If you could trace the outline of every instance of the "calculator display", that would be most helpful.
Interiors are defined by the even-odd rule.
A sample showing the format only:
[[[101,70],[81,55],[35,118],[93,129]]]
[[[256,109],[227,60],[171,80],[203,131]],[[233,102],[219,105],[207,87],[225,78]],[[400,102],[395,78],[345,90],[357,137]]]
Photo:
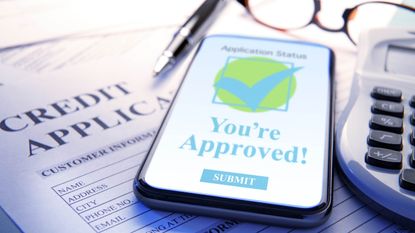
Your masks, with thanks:
[[[415,61],[415,49],[413,48],[406,47],[393,45],[389,45],[391,46],[388,46],[386,62],[385,67],[385,71],[396,74],[415,76],[415,66],[413,65],[413,61]]]

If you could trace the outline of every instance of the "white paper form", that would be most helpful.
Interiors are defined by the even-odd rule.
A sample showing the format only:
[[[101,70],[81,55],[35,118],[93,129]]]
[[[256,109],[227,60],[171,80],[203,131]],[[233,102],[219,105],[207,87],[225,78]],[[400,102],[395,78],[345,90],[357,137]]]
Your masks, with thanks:
[[[10,1],[0,2],[0,27],[4,33],[0,38],[0,63],[30,72],[45,72],[59,69],[79,63],[98,59],[112,55],[122,54],[153,33],[158,30],[163,30],[165,34],[167,28],[173,30],[191,14],[193,10],[201,1],[180,0],[176,1],[131,1],[127,0],[119,1],[112,0],[98,1],[93,0],[85,1],[42,0],[40,1]],[[174,6],[178,9],[174,11],[169,10]],[[168,30],[168,34],[174,33]]]
[[[96,232],[110,229],[117,232],[129,225],[129,231],[141,228],[159,219],[180,217],[176,214],[150,210],[138,203],[132,194],[132,179],[176,88],[178,80],[173,78],[156,82],[151,78],[152,64],[160,52],[159,44],[165,45],[168,41],[160,38],[171,31],[165,30],[160,35],[157,30],[147,30],[152,32],[140,33],[140,40],[135,39],[138,32],[125,30],[125,27],[117,27],[115,30],[128,35],[115,41],[109,50],[107,41],[101,48],[91,51],[91,48],[86,51],[93,56],[100,56],[103,50],[112,57],[107,60],[91,59],[90,62],[77,62],[75,69],[67,69],[66,65],[74,60],[64,60],[61,63],[66,64],[55,72],[31,70],[24,66],[16,66],[16,63],[3,63],[1,74],[11,81],[1,87],[2,119],[32,110],[39,113],[47,111],[43,120],[19,120],[21,116],[8,121],[6,128],[0,133],[2,154],[6,160],[2,160],[1,183],[4,184],[0,193],[2,206],[24,232]],[[75,49],[80,52],[85,46],[63,44],[61,47],[67,51],[55,50],[50,44],[29,47],[34,50],[30,52],[23,51],[27,47],[14,51],[16,56],[21,56],[26,65],[34,62],[56,63],[56,58],[65,57]],[[123,216],[109,220],[108,208],[119,208]],[[134,224],[123,224],[117,227],[104,225],[109,221],[127,221],[133,217]],[[50,60],[38,56],[39,46],[49,53],[47,57],[55,56]],[[68,134],[66,139],[55,141],[57,135],[53,131]],[[128,49],[128,54],[117,60],[119,51]],[[79,130],[86,127],[92,131],[82,133]],[[13,105],[5,111],[5,107],[12,101]],[[28,146],[39,145],[32,150]],[[28,129],[15,130],[21,126]],[[76,170],[71,176],[69,170]],[[85,41],[92,45],[95,41]],[[92,191],[95,194],[91,200]],[[100,211],[105,211],[104,217]]]
[[[66,231],[61,228],[66,226],[68,232],[92,232],[109,228],[96,226],[112,218],[106,210],[121,203],[117,209],[111,209],[111,213],[124,206],[123,217],[117,218],[124,220],[139,212],[147,213],[148,209],[138,203],[132,193],[132,179],[162,117],[176,87],[177,80],[172,79],[154,89],[150,76],[143,80],[135,76],[141,67],[128,72],[133,62],[124,61],[122,66],[113,62],[102,65],[114,65],[121,70],[110,72],[96,68],[91,70],[86,68],[81,72],[72,72],[68,69],[22,83],[10,84],[2,91],[1,106],[8,106],[1,114],[2,119],[9,119],[1,133],[2,168],[1,175],[1,198],[2,206],[24,231],[43,232]],[[147,218],[151,220],[162,216],[161,212],[151,211],[143,219]],[[45,111],[43,119],[32,116]],[[105,211],[106,219],[97,220],[102,216],[101,211]],[[116,233],[121,229],[112,228]],[[7,105],[13,99],[13,105]]]
[[[2,111],[0,118],[19,116],[29,124],[26,129],[13,133],[0,131],[2,158],[0,176],[0,204],[24,232],[290,232],[294,231],[321,232],[345,232],[353,230],[357,232],[406,232],[383,218],[355,198],[335,175],[334,208],[328,222],[316,228],[307,230],[273,227],[231,220],[225,220],[149,209],[137,201],[132,193],[132,180],[151,141],[151,137],[164,113],[172,94],[185,69],[186,62],[170,78],[154,83],[150,75],[153,63],[169,39],[163,31],[155,31],[120,56],[109,55],[105,58],[76,63],[65,67],[37,72],[8,65],[1,65],[1,73],[17,78],[24,74],[23,81],[9,82],[0,89]],[[223,23],[212,28],[212,32],[248,34],[257,36],[284,37],[283,35],[258,26],[247,16],[239,5],[231,1],[218,22]],[[47,109],[52,119],[42,119],[42,123],[35,124],[26,113],[38,108]],[[46,151],[35,149],[36,155],[29,156],[28,139],[54,146]],[[344,62],[353,60],[354,50],[336,56]],[[96,105],[85,107],[79,99],[94,103],[94,95],[100,99]],[[23,122],[15,118],[13,128],[25,127]],[[62,115],[54,106],[61,106],[64,112],[72,112]],[[336,77],[347,73],[338,71]],[[345,76],[343,80],[349,80],[352,76]],[[234,26],[243,24],[243,29]],[[63,137],[66,129],[69,133]],[[228,30],[233,24],[233,31]]]
[[[179,22],[182,22],[201,1],[178,0],[180,1],[147,1],[121,0],[117,1],[111,0],[87,0],[89,1],[77,0],[68,1],[62,0],[40,0],[38,1],[6,1],[0,2],[0,27],[4,30],[0,40],[0,49],[8,48],[28,44],[33,44],[57,40],[82,33],[89,33],[93,30],[97,30],[109,29],[129,25],[135,28],[151,28],[169,25],[175,25]],[[168,9],[177,8],[173,11]]]

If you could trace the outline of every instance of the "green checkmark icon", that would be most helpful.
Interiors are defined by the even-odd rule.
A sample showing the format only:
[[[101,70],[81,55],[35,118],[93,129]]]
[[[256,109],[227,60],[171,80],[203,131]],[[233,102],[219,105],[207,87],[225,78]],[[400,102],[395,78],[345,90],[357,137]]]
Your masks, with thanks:
[[[249,58],[230,58],[222,69],[216,74],[214,85],[215,91],[214,103],[225,104],[237,110],[248,112],[262,112],[271,110],[284,111],[288,110],[289,99],[294,95],[296,88],[296,81],[294,73],[302,68],[295,67],[291,64],[283,63],[267,58],[259,57],[251,57]]]

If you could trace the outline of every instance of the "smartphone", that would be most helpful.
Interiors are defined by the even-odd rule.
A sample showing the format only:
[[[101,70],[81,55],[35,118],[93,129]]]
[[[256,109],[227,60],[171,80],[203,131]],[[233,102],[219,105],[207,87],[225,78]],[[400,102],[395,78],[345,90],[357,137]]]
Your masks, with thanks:
[[[271,224],[278,224],[303,227],[313,226],[323,222],[329,215],[332,203],[333,108],[333,53],[328,47],[310,43],[229,35],[212,35],[203,39],[148,153],[134,181],[134,192],[142,202],[154,208]]]

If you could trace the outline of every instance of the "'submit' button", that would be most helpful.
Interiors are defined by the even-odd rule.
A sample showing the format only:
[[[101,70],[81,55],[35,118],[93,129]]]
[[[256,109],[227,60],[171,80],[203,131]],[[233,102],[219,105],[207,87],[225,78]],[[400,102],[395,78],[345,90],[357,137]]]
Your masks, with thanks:
[[[246,174],[221,171],[206,169],[204,169],[200,180],[201,182],[218,184],[248,188],[263,190],[267,190],[268,177],[252,175]]]

